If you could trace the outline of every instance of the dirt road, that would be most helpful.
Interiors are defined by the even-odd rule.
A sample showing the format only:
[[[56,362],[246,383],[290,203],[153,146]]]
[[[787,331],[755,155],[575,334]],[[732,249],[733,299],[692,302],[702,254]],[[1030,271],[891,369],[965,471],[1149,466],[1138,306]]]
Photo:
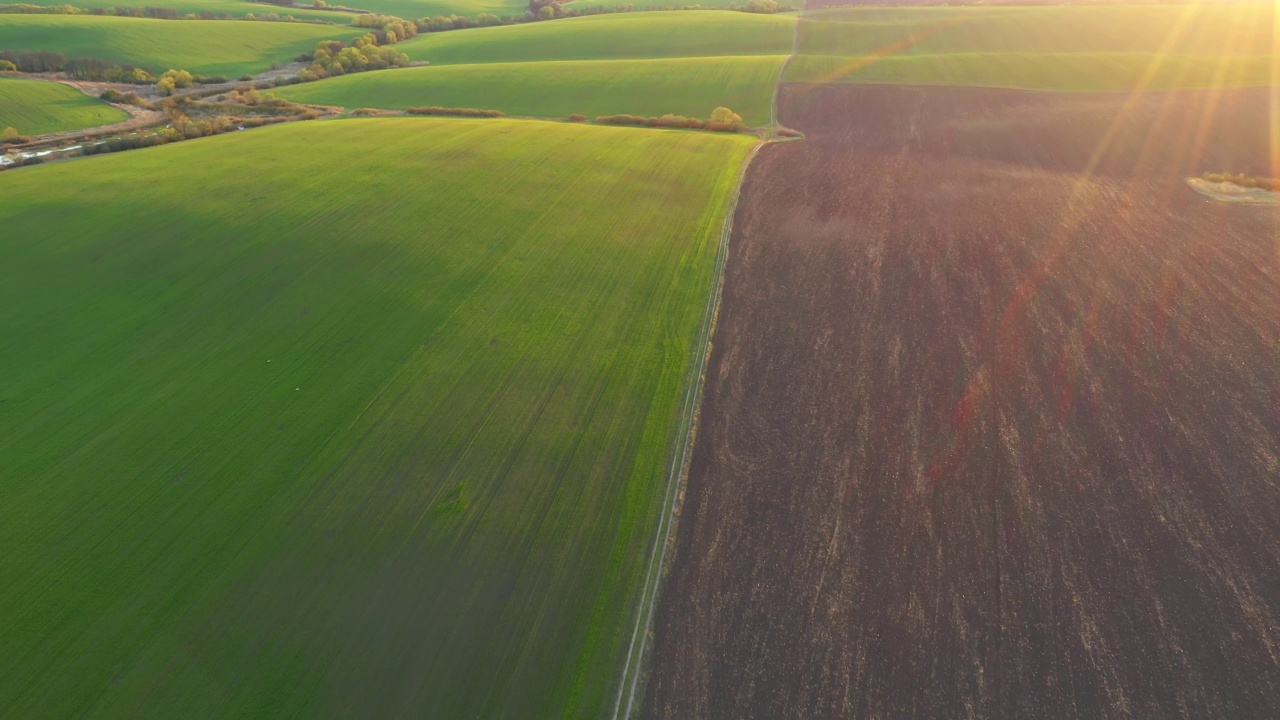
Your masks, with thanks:
[[[1280,717],[1280,239],[1275,208],[1232,206],[1200,198],[1183,180],[1208,169],[1269,175],[1266,90],[1144,95],[1057,95],[980,89],[786,85],[781,96],[781,121],[808,134],[806,141],[767,146],[748,173],[731,243],[724,298],[673,567],[659,609],[646,716],[663,718]]]

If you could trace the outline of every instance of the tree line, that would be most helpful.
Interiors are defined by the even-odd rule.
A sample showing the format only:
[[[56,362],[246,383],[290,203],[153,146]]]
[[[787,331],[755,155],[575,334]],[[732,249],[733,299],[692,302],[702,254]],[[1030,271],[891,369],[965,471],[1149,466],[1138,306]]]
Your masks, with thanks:
[[[106,16],[174,20],[236,20],[276,22],[301,22],[311,24],[335,25],[335,22],[318,19],[300,19],[288,14],[284,15],[274,12],[260,14],[248,13],[240,19],[226,12],[201,11],[197,13],[185,13],[173,8],[148,6],[144,7],[124,6],[85,8],[69,5],[40,6],[28,4],[0,4],[0,14],[37,14]]]
[[[454,108],[434,106],[407,108],[406,113],[411,115],[472,117],[495,118],[507,117],[505,113],[500,110],[468,108]]]
[[[46,51],[20,50],[0,51],[0,70],[27,73],[65,72],[72,79],[104,81],[138,84],[151,84],[157,79],[147,70],[130,65],[122,65],[98,58],[68,58],[61,53]]]
[[[1228,183],[1249,189],[1259,189],[1271,191],[1280,191],[1280,178],[1251,177],[1240,173],[1236,174],[1224,173],[1206,173],[1201,176],[1203,180],[1216,183]]]
[[[592,7],[583,9],[573,8],[566,8],[560,0],[528,0],[527,20],[543,20],[615,12],[658,11],[703,10],[720,10],[737,11],[762,14],[799,11],[799,8],[780,3],[776,0],[747,0],[747,4],[740,6],[734,1],[724,8],[705,8],[699,5],[669,6],[655,6],[637,7],[630,4],[611,7]]]
[[[217,84],[227,82],[228,78],[221,76],[199,76],[184,70],[170,70],[157,77],[149,70],[126,64],[117,64],[112,61],[96,58],[67,58],[64,54],[50,51],[18,50],[0,50],[0,72],[41,73],[61,72],[75,80],[115,82],[138,85],[157,84],[157,88],[164,94],[170,94],[174,88],[184,88],[196,84]]]
[[[597,117],[595,122],[603,124],[648,127],[706,130],[716,132],[743,132],[748,130],[740,115],[725,107],[717,107],[707,119],[671,114],[653,117],[625,114],[610,115]],[[581,121],[581,115],[570,116],[570,121]]]
[[[704,130],[716,132],[745,132],[749,130],[739,114],[726,107],[716,107],[707,119],[671,114],[667,114],[657,117],[624,114],[600,116],[595,119],[595,123],[611,125]],[[508,117],[501,110],[431,106],[425,107],[411,107],[404,111],[410,115],[497,118]],[[587,122],[587,116],[575,113],[567,117],[568,122]],[[366,109],[362,114],[371,114],[375,111]]]

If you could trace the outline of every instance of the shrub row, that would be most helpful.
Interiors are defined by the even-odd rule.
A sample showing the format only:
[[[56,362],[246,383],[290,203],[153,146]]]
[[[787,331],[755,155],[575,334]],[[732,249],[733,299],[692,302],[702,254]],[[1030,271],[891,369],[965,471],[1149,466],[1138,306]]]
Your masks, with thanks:
[[[498,110],[469,108],[453,108],[432,106],[412,107],[406,110],[407,114],[416,115],[445,116],[474,117],[498,118],[507,116],[504,112]]]
[[[1272,191],[1280,191],[1280,179],[1254,177],[1250,177],[1243,174],[1215,173],[1206,173],[1201,177],[1208,182],[1231,183],[1244,188],[1254,188]]]
[[[133,92],[121,92],[113,88],[109,88],[100,94],[99,98],[104,101],[109,103],[121,105],[131,105],[143,108],[150,109],[154,107],[150,102]]]
[[[73,79],[118,82],[137,84],[150,84],[156,80],[149,71],[129,65],[118,65],[110,61],[94,58],[68,58],[61,53],[45,51],[19,50],[0,50],[0,69],[28,73],[65,72]]]
[[[740,132],[748,129],[739,115],[726,108],[721,107],[714,110],[709,120],[672,114],[668,114],[658,117],[646,117],[637,115],[621,114],[596,117],[596,122],[603,124],[665,128],[696,129],[717,132]]]

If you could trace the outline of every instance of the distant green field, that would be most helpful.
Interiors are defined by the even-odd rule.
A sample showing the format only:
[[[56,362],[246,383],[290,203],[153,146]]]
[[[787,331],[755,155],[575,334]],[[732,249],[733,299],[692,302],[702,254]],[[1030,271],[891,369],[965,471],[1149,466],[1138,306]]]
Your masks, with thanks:
[[[7,350],[0,354],[0,498],[0,706],[13,718],[369,717],[603,717],[612,706],[662,498],[697,330],[707,305],[725,210],[753,137],[524,121],[391,118],[296,124],[0,174],[0,322]]]
[[[797,51],[802,54],[833,55],[864,55],[891,48],[894,54],[935,54],[955,52],[1168,52],[1180,54],[1264,54],[1271,51],[1273,9],[1267,5],[1185,5],[1134,5],[911,8],[855,8],[806,12],[799,28]]]
[[[237,75],[265,71],[273,62],[288,62],[302,52],[313,50],[317,42],[326,38],[349,39],[362,34],[357,28],[305,24],[232,21],[179,21],[108,17],[48,15],[0,15],[0,49],[23,49],[59,52],[71,57],[95,57],[162,71],[175,67],[205,74]]]
[[[569,60],[761,55],[785,55],[790,52],[795,24],[795,17],[758,15],[717,11],[684,11],[632,13],[584,17],[514,26],[496,27],[421,35],[397,46],[416,60],[426,60],[436,65],[449,64]]]
[[[787,81],[893,82],[963,84],[1057,90],[1117,90],[1135,87],[1141,82],[1152,88],[1198,87],[1215,84],[1269,84],[1272,47],[1273,8],[1263,5],[1190,5],[907,8],[860,8],[807,12],[798,27],[797,58],[788,68]]]
[[[716,106],[727,106],[738,112],[748,124],[763,125],[769,121],[773,86],[785,56],[736,57],[491,64],[421,67],[351,75],[271,91],[275,94],[299,103],[396,109],[427,105],[490,108],[516,115],[562,118],[575,112],[590,116],[623,113],[650,115],[672,113],[706,118]]]
[[[292,7],[282,7],[242,0],[77,0],[70,2],[59,0],[23,0],[27,4],[42,6],[72,5],[83,8],[116,7],[157,7],[177,10],[180,13],[192,13],[197,14],[203,11],[229,14],[235,17],[242,17],[247,14],[262,15],[273,12],[283,16],[287,14],[299,19],[317,19],[342,24],[349,24],[353,15],[349,13],[340,13],[322,10],[318,11]]]
[[[1257,56],[1227,57],[1158,56],[1138,53],[955,53],[935,55],[906,55],[872,59],[823,56],[797,56],[787,69],[787,80],[801,82],[840,82],[938,84],[1005,87],[1062,91],[1102,91],[1131,89],[1140,85],[1150,90],[1239,85],[1263,85],[1271,83],[1270,58]]]
[[[22,135],[36,135],[55,132],[76,130],[123,121],[129,117],[127,113],[106,103],[93,99],[70,87],[58,83],[33,80],[0,78],[0,130],[14,126]]]

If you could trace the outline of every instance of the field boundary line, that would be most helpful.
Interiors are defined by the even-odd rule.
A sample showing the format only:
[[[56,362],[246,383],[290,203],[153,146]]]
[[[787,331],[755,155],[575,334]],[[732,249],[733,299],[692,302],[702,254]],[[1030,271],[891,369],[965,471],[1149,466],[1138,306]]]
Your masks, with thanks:
[[[676,516],[681,492],[687,482],[692,450],[696,437],[707,368],[711,352],[713,331],[717,324],[723,292],[729,242],[746,174],[760,149],[772,141],[764,140],[755,144],[744,159],[738,173],[732,197],[727,205],[715,262],[714,288],[708,300],[701,326],[694,346],[698,353],[697,367],[687,386],[679,434],[680,444],[674,451],[664,496],[663,510],[654,539],[639,606],[627,653],[612,720],[629,720],[636,709],[635,700],[644,672],[644,662],[662,580],[667,564],[667,549],[675,535]]]
[[[770,121],[771,131],[776,133],[779,128],[778,117],[778,100],[781,85],[784,80],[786,72],[795,56],[798,43],[798,33],[804,10],[803,7],[796,15],[793,31],[792,44],[790,52],[780,67],[777,79],[774,86],[770,107],[771,117]]]
[[[766,137],[754,145],[744,160],[737,176],[733,194],[727,207],[715,263],[714,290],[709,298],[695,346],[699,354],[697,369],[687,388],[679,437],[681,445],[674,452],[665,490],[663,510],[655,536],[634,626],[630,639],[612,720],[630,720],[636,710],[635,699],[640,686],[662,578],[667,566],[666,551],[675,535],[676,518],[681,491],[686,485],[691,459],[690,452],[696,438],[713,333],[717,323],[723,294],[729,242],[747,172],[762,147],[776,141],[779,87],[795,54],[802,11],[796,17],[791,50],[779,69],[770,104],[770,127]],[[624,695],[628,698],[624,710],[622,702]]]

